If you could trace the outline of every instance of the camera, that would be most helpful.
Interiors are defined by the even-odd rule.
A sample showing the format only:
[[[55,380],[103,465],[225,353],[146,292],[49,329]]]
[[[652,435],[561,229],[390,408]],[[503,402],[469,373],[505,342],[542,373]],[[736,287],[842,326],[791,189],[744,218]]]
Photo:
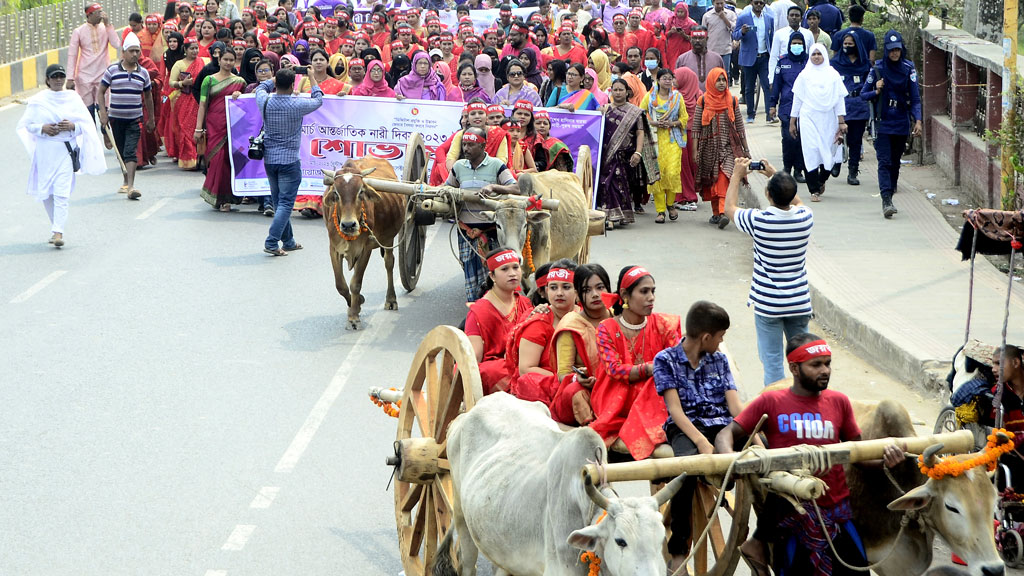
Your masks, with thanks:
[[[248,158],[254,160],[262,160],[265,154],[264,133],[261,129],[261,132],[256,136],[249,138],[249,147],[247,153]]]
[[[749,171],[757,171],[764,170],[765,166],[763,162],[759,161],[750,161],[748,168]]]

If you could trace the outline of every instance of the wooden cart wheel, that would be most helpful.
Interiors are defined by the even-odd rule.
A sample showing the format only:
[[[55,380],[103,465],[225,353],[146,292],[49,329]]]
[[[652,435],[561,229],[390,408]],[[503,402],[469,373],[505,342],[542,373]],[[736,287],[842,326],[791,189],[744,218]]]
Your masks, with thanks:
[[[452,484],[446,451],[447,429],[451,421],[462,412],[468,410],[482,398],[482,385],[473,349],[468,339],[461,331],[449,326],[438,326],[428,333],[417,350],[406,381],[398,422],[397,443],[410,439],[434,447],[436,458],[432,461],[436,468],[429,474],[423,474],[414,482],[403,480],[401,474],[396,474],[395,489],[395,511],[401,558],[406,576],[426,576],[432,573],[439,544],[453,521]],[[458,560],[453,548],[453,562]]]
[[[400,237],[398,253],[398,262],[401,282],[406,291],[414,290],[418,282],[421,270],[425,245],[426,230],[424,225],[418,225],[415,220],[417,202],[415,197],[411,197],[407,204],[406,214]],[[406,147],[402,181],[410,183],[420,182],[427,183],[429,178],[428,167],[428,155],[420,133],[413,133]]]
[[[588,212],[593,205],[594,178],[590,147],[585,145],[579,147],[575,173],[581,182],[584,194],[586,198],[586,205]],[[588,262],[590,249],[590,236],[588,235],[585,240],[582,248],[577,256],[577,264],[584,264]]]
[[[726,496],[723,506],[711,520],[713,524],[705,541],[697,550],[693,557],[695,572],[698,576],[732,576],[740,559],[739,547],[747,539],[750,510],[753,499],[752,490],[748,480],[743,477],[736,477],[734,491]],[[717,489],[700,482],[695,493],[692,515],[692,534],[695,539],[703,532],[710,512],[713,508],[717,497]],[[728,534],[723,532],[722,520],[729,520]],[[709,567],[709,560],[713,560],[713,564]]]

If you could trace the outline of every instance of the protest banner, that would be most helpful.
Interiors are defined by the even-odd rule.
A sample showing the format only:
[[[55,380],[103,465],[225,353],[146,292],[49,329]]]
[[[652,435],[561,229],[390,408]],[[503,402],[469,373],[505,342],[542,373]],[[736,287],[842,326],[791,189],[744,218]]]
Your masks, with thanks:
[[[343,97],[325,96],[322,107],[304,118],[300,148],[302,179],[298,194],[303,195],[321,195],[324,189],[321,170],[335,170],[348,159],[371,156],[388,160],[399,175],[403,173],[405,148],[410,137],[415,132],[420,133],[427,149],[431,153],[458,129],[463,107],[461,103],[390,99],[350,96]],[[269,185],[262,161],[250,160],[247,155],[250,137],[258,135],[262,126],[260,111],[253,95],[244,95],[236,99],[227,99],[233,192],[240,196],[256,196],[269,194]],[[579,146],[590,146],[595,177],[599,172],[603,124],[601,113],[588,111],[572,112],[550,109],[551,135],[565,142],[571,151],[575,162]]]
[[[478,34],[495,23],[499,16],[499,9],[486,9],[484,10],[471,10],[470,15],[473,20],[474,30]],[[345,2],[343,0],[300,0],[297,4],[298,8],[303,11],[309,6],[315,6],[327,13],[333,13],[334,5]],[[448,29],[453,31],[457,29],[458,21],[456,10],[450,9],[438,11],[438,17],[443,25]],[[353,10],[352,23],[359,26],[369,21],[372,13],[371,8],[360,5]],[[526,22],[531,14],[538,11],[538,7],[525,8],[513,7],[513,18],[519,18]],[[558,12],[552,7],[552,13]]]

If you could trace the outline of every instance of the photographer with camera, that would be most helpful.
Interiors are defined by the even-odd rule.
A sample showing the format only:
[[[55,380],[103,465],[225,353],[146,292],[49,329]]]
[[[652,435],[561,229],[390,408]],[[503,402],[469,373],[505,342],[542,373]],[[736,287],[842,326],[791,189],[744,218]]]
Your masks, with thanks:
[[[763,368],[765,387],[786,377],[783,334],[788,341],[798,334],[807,333],[812,311],[806,269],[806,253],[813,225],[813,215],[809,207],[803,205],[797,195],[797,182],[791,175],[778,171],[765,160],[754,162],[746,158],[736,158],[725,201],[725,213],[729,219],[734,220],[738,228],[753,238],[753,276],[748,298],[748,306],[753,305],[759,355]],[[765,209],[738,209],[738,198],[740,185],[749,173],[757,170],[768,178],[765,194],[771,205]]]
[[[303,248],[294,240],[290,221],[291,214],[302,177],[299,150],[303,117],[319,108],[322,104],[324,95],[316,80],[315,75],[308,76],[312,85],[310,98],[294,94],[296,69],[282,69],[277,72],[274,79],[265,81],[259,85],[255,92],[258,106],[262,112],[264,124],[264,163],[271,190],[271,200],[276,210],[265,243],[264,252],[276,256],[285,256],[289,252]],[[271,96],[270,91],[276,86],[276,92]],[[305,69],[299,69],[300,73],[305,73]]]

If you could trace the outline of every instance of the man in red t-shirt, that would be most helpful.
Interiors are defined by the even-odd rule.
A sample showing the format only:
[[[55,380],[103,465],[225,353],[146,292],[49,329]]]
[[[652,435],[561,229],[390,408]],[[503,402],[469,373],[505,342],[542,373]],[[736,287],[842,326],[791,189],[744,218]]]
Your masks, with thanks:
[[[849,398],[842,393],[828,389],[831,371],[831,351],[825,340],[806,332],[790,339],[786,350],[789,369],[793,376],[791,388],[763,392],[742,410],[716,437],[715,448],[718,453],[734,453],[734,446],[751,433],[763,414],[769,416],[762,430],[770,449],[803,445],[825,445],[858,440],[862,437]],[[831,574],[849,576],[862,574],[844,566],[834,558],[821,530],[815,507],[809,502],[804,504],[807,514],[800,516],[786,500],[769,495],[754,535],[741,548],[741,553],[751,567],[753,575],[768,574],[764,543],[775,543],[774,567],[775,573],[796,574]],[[817,503],[839,555],[851,565],[866,566],[866,554],[853,523],[845,474],[840,464],[819,475],[829,488]],[[892,445],[885,448],[884,459],[858,464],[865,467],[893,467],[904,461],[904,453],[899,447]]]

